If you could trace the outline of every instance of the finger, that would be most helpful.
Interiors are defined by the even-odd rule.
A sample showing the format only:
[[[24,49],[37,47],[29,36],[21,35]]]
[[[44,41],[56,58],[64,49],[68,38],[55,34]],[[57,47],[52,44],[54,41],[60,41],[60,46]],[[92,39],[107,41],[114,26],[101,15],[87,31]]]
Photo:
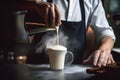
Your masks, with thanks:
[[[51,6],[49,9],[49,22],[48,22],[50,27],[55,27],[55,13],[54,4],[49,5]]]
[[[49,4],[45,9],[45,13],[43,14],[45,14],[45,18],[44,21],[47,27],[49,25],[48,20],[49,15],[48,17],[49,12],[48,14],[49,10],[49,6],[50,8]]]
[[[110,54],[111,58],[111,63],[116,63],[112,55],[113,54]]]
[[[91,59],[92,61],[92,55],[90,55],[87,59],[83,61],[83,64],[87,64],[90,63]]]
[[[93,58],[93,54],[95,53],[92,53],[88,58],[83,61],[83,64],[86,64],[91,63],[91,62]]]
[[[108,52],[109,54],[108,55],[107,64],[111,64],[111,58],[112,60],[111,51],[109,49]]]
[[[108,62],[110,55],[110,50],[106,50],[104,54],[105,54],[105,56],[103,60],[102,66],[106,66],[108,63]]]
[[[112,55],[110,50],[108,50],[109,56],[107,62],[107,64],[114,64],[115,62]]]
[[[107,54],[106,51],[100,51],[100,55],[99,56],[97,65],[100,67],[103,65],[106,54]]]
[[[56,11],[55,18],[55,24],[56,26],[61,25],[61,15],[59,10],[60,10],[58,6],[58,5],[55,4],[55,13]]]
[[[111,59],[109,58],[108,57],[107,64],[111,64]]]
[[[108,62],[108,58],[107,54],[104,58],[104,60],[102,64],[104,66],[106,66]]]
[[[48,17],[49,7],[50,7],[49,3],[47,3],[41,2],[43,3],[39,3],[35,8],[38,14],[44,19],[44,23],[45,23],[47,27],[48,25]]]
[[[97,64],[100,53],[100,50],[96,50],[94,53],[95,55],[93,61],[93,65],[96,66]]]

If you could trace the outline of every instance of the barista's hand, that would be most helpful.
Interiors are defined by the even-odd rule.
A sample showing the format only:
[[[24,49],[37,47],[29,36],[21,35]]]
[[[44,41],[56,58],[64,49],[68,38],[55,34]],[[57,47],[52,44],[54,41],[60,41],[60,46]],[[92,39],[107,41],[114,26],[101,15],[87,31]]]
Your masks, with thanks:
[[[99,66],[97,67],[105,66],[109,64],[111,64],[115,63],[115,62],[113,58],[111,53],[110,52],[112,51],[108,50],[99,50],[101,49],[97,50],[94,52],[85,60],[84,61],[83,63],[87,63],[92,62],[94,66]]]
[[[92,61],[93,65],[96,66],[101,67],[102,66],[106,66],[106,65],[115,63],[115,62],[111,53],[111,49],[112,49],[114,43],[112,39],[109,37],[107,37],[102,40],[102,45],[100,46],[98,50],[94,51],[87,59],[82,62],[84,63],[88,63]]]
[[[37,2],[37,5],[35,9],[37,12],[45,21],[46,26],[53,27],[61,25],[61,21],[60,18],[61,20],[61,15],[59,10],[60,10],[58,6],[56,4],[45,2]]]

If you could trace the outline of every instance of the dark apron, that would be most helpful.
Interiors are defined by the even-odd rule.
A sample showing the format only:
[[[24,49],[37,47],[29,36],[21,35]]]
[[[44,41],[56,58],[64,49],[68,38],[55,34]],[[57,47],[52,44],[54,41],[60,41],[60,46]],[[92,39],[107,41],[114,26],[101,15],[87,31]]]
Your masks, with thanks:
[[[68,50],[74,53],[74,62],[72,63],[81,63],[83,59],[83,55],[85,47],[86,35],[85,20],[85,10],[83,0],[79,0],[80,4],[81,11],[82,17],[82,21],[78,22],[74,22],[62,21],[62,25],[60,27],[60,31],[62,31],[65,35],[66,36],[68,37],[67,44],[67,46]],[[50,2],[52,2],[52,0],[47,0]]]
[[[85,46],[85,32],[83,24],[83,21],[79,22],[62,22],[62,27],[61,25],[60,30],[62,30],[64,34],[68,37],[67,43],[67,47],[68,51],[70,51],[74,53],[74,63],[81,63],[83,57],[83,53]]]

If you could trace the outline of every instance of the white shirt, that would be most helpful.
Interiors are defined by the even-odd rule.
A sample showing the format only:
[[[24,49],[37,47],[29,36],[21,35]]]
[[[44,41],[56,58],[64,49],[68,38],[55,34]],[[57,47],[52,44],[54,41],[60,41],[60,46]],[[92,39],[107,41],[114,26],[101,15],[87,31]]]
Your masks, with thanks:
[[[101,0],[83,0],[84,2],[85,11],[85,15],[86,19],[85,18],[86,28],[88,27],[86,26],[91,26],[95,33],[97,41],[99,41],[106,36],[110,36],[111,37],[115,40],[115,36],[113,30],[109,25],[106,18],[104,8],[103,8]],[[67,0],[53,0],[53,3],[57,4],[59,7],[62,14],[61,13],[62,17],[61,15],[61,20],[76,22],[83,20],[81,18],[81,11],[80,7],[79,0],[70,0],[69,7],[68,4]],[[48,0],[40,0],[45,2]]]

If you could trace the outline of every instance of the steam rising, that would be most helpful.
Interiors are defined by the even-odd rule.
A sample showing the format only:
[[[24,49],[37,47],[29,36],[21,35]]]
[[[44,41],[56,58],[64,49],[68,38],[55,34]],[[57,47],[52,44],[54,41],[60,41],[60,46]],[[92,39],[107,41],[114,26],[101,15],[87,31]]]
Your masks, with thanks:
[[[63,30],[59,30],[59,45],[65,46],[67,49],[68,50],[72,52],[74,53],[72,54],[76,54],[77,50],[79,50],[82,46],[83,43],[79,43],[81,42],[81,39],[77,38],[80,36],[74,35],[73,34],[75,34],[70,32],[70,34],[69,31],[65,33],[68,33],[67,35],[69,35],[67,36],[61,31]],[[37,45],[36,48],[36,53],[42,53],[43,51],[43,53],[47,51],[45,50],[49,47],[53,46],[57,44],[57,40],[56,42],[57,36],[56,31],[50,31],[49,33],[48,31]],[[71,35],[73,36],[71,37],[70,38]]]
[[[41,52],[45,50],[45,52],[48,47],[58,44],[56,43],[57,35],[56,37],[56,32],[48,32],[37,45],[36,49],[36,53],[43,53]],[[59,34],[59,44],[65,46],[66,48],[67,44],[67,40],[69,38],[66,36],[60,31]]]

